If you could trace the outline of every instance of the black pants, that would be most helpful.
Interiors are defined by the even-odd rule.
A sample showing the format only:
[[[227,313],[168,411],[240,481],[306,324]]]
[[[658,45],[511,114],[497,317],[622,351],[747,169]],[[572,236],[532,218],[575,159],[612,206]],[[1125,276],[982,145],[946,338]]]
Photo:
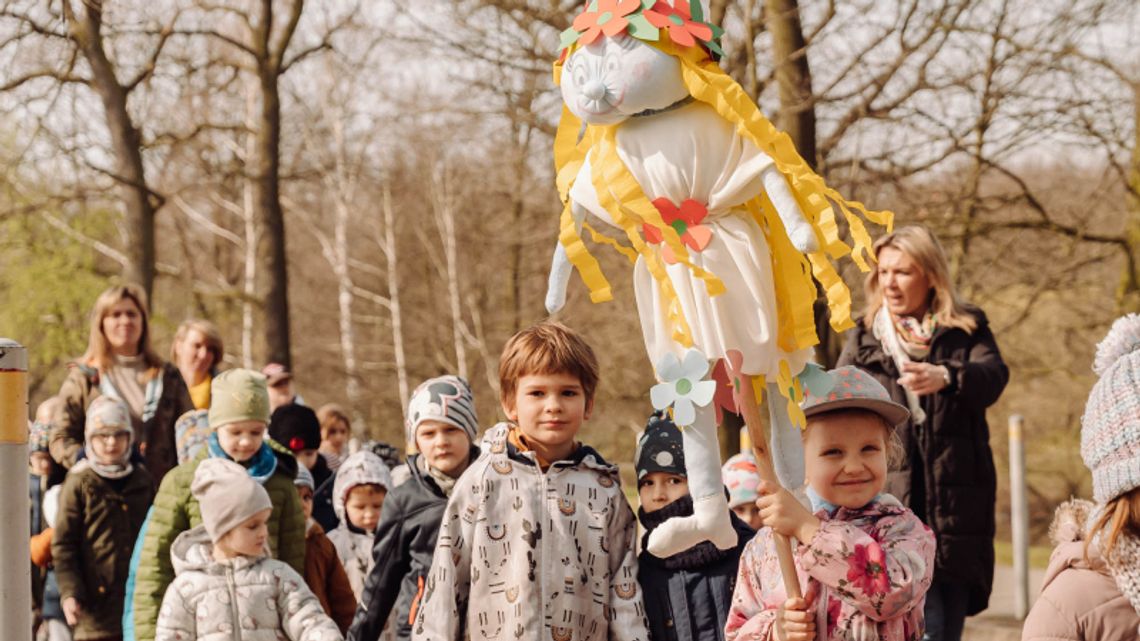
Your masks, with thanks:
[[[923,641],[960,641],[964,625],[969,599],[968,589],[964,586],[952,583],[941,582],[936,580],[932,584],[927,594],[924,611],[926,631]]]

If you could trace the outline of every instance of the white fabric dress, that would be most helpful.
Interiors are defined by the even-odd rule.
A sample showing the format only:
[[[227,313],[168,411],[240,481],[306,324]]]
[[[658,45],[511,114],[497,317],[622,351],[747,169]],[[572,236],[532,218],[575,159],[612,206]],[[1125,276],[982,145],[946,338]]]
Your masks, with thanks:
[[[650,116],[631,118],[620,125],[617,135],[618,153],[650,201],[664,196],[677,205],[690,198],[706,205],[709,215],[700,223],[712,229],[712,239],[702,252],[689,251],[690,261],[717,276],[725,285],[725,293],[710,298],[704,283],[683,264],[667,265],[667,271],[691,331],[695,346],[711,359],[724,357],[730,349],[743,353],[743,373],[776,379],[780,360],[787,360],[792,374],[798,373],[813,354],[811,348],[788,353],[779,348],[775,289],[770,251],[762,231],[743,205],[763,191],[763,173],[773,168],[773,160],[736,132],[734,126],[705,103],[694,102],[679,108]],[[672,352],[681,360],[686,348],[674,341],[659,286],[640,257],[634,267],[634,287],[647,353],[655,367],[666,353]],[[591,163],[587,159],[569,194],[575,204],[612,225],[610,215],[600,206],[591,179]]]

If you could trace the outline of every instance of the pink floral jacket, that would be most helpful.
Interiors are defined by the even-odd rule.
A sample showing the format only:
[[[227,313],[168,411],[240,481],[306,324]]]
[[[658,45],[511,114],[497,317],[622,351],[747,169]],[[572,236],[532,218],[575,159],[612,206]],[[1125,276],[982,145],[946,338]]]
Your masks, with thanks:
[[[892,496],[884,493],[865,507],[855,510],[840,508],[831,518],[822,510],[816,514],[823,522],[810,545],[798,545],[795,552],[797,571],[804,593],[816,614],[818,641],[918,641],[924,633],[923,606],[932,575],[936,540],[930,529]],[[732,604],[726,623],[726,641],[775,641],[774,625],[777,611],[786,599],[771,530],[765,527],[748,543],[742,555]]]

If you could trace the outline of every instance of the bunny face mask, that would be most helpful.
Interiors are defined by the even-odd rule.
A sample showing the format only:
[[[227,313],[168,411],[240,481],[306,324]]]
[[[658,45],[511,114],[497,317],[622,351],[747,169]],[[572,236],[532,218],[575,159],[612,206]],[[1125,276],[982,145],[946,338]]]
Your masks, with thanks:
[[[563,100],[573,114],[590,125],[615,125],[636,114],[664,109],[690,96],[682,80],[680,60],[625,34],[614,37],[599,38],[590,44],[577,48],[568,58],[562,67],[560,83]]]

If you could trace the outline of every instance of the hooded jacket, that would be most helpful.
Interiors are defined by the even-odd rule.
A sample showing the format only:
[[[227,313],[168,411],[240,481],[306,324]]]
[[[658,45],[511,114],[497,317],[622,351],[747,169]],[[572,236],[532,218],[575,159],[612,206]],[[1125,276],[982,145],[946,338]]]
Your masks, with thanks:
[[[203,525],[180,534],[171,547],[172,564],[177,575],[163,599],[156,627],[156,641],[196,640],[201,641],[278,641],[284,637],[293,641],[340,641],[342,637],[334,622],[328,617],[300,575],[287,564],[271,558],[241,556],[222,562],[213,559],[211,541]]]
[[[1085,555],[1086,534],[1095,505],[1087,501],[1071,500],[1058,507],[1050,533],[1055,545],[1040,594],[1024,623],[1022,641],[1133,641],[1140,638],[1140,615],[1132,603],[1140,603],[1140,582],[1132,582],[1132,602],[1121,588],[1122,583],[1126,586],[1130,583],[1114,577],[1096,543],[1089,546],[1087,559]],[[1140,575],[1140,562],[1132,564],[1133,573]]]
[[[822,509],[815,514],[822,522],[809,545],[799,544],[792,555],[806,600],[815,603],[817,639],[853,641],[920,641],[924,632],[923,608],[932,577],[935,544],[933,533],[891,495],[885,493],[867,505],[855,510],[840,507],[831,517]],[[774,628],[777,612],[786,599],[771,528],[763,528],[744,550],[725,632],[728,641],[768,641],[777,639]]]
[[[154,495],[153,480],[145,468],[137,467],[123,479],[109,480],[101,477],[89,466],[82,464],[73,467],[62,487],[52,546],[52,553],[61,601],[74,596],[85,610],[74,631],[76,641],[121,635],[121,620],[132,548]]]
[[[347,632],[356,610],[356,601],[344,569],[333,545],[319,525],[311,519],[307,523],[304,579],[319,601],[325,611],[335,622],[342,633]]]
[[[347,516],[345,505],[350,491],[357,486],[373,484],[381,486],[387,490],[391,487],[391,477],[389,469],[378,456],[363,449],[347,458],[337,472],[333,488],[333,503],[340,525],[328,534],[328,539],[332,542],[343,565],[355,598],[358,602],[363,591],[364,583],[373,565],[372,547],[374,540],[374,532],[365,532],[350,522]]]
[[[390,617],[396,638],[403,640],[410,639],[415,615],[420,605],[448,498],[431,477],[419,469],[417,462],[423,456],[416,454],[409,457],[405,465],[409,479],[391,491],[385,500],[372,551],[375,564],[366,581],[358,610],[346,638],[352,641],[371,641],[378,639]],[[470,461],[475,461],[480,453],[477,447],[471,446]]]
[[[935,329],[926,362],[947,367],[952,383],[940,392],[919,397],[927,420],[919,426],[910,421],[896,430],[907,454],[898,471],[890,473],[885,491],[895,495],[934,531],[937,541],[935,568],[937,580],[964,586],[969,592],[968,616],[987,608],[994,570],[996,475],[985,411],[999,399],[1010,377],[983,311],[969,306],[978,326],[971,335],[957,328],[943,326]],[[907,405],[905,392],[898,382],[901,374],[870,328],[861,319],[850,333],[837,365],[854,365],[867,371],[887,389],[894,401]]]
[[[134,580],[134,596],[131,614],[134,624],[134,641],[149,641],[154,638],[154,626],[163,597],[174,576],[169,547],[181,533],[202,524],[199,504],[189,489],[198,465],[209,456],[209,448],[204,448],[193,460],[178,466],[163,479],[149,517],[140,535],[142,545],[137,556],[138,564],[132,573]],[[276,458],[277,466],[263,485],[274,506],[268,523],[270,552],[299,574],[304,571],[305,549],[305,520],[299,497],[293,482],[297,469],[296,459],[286,449],[267,438],[265,442]]]
[[[557,641],[644,641],[648,638],[634,542],[637,523],[622,491],[617,466],[608,465],[594,449],[581,445],[568,460],[556,461],[543,473],[533,452],[521,452],[508,442],[509,424],[501,423],[484,434],[485,453],[464,472],[452,492],[444,514],[422,604],[413,625],[412,638],[419,641],[458,641],[462,639],[553,639]]]
[[[655,557],[645,549],[650,532],[667,519],[692,515],[692,497],[685,496],[652,513],[639,510],[639,519],[645,529],[639,561],[639,582],[643,590],[650,635],[654,641],[723,641],[725,624],[730,610],[741,554],[755,532],[733,513],[731,521],[738,538],[736,547],[721,551],[707,540],[685,551],[666,558]]]

